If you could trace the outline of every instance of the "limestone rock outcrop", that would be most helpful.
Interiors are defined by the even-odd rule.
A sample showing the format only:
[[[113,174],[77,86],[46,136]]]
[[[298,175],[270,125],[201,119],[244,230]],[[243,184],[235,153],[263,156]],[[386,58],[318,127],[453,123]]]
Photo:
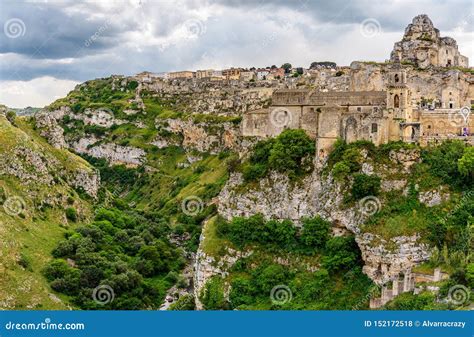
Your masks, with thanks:
[[[186,150],[195,150],[201,152],[208,152],[214,154],[227,150],[231,150],[239,153],[247,151],[252,143],[250,140],[242,138],[242,134],[239,125],[231,122],[211,123],[213,122],[196,122],[191,119],[164,119],[156,119],[156,128],[172,133],[179,138],[177,139],[159,137],[154,140],[153,144],[161,148],[166,146],[179,144]]]
[[[96,158],[103,158],[112,164],[122,164],[139,165],[145,162],[146,152],[142,149],[129,146],[123,146],[112,143],[104,143],[93,145],[100,140],[94,137],[89,138],[82,138],[72,144],[71,143],[71,148],[78,153],[84,153]]]
[[[218,213],[226,219],[231,219],[236,216],[248,217],[260,212],[266,219],[291,219],[298,226],[302,217],[312,217],[318,215],[333,223],[334,228],[342,227],[354,234],[362,254],[365,264],[364,271],[374,282],[381,284],[386,280],[396,276],[399,271],[410,269],[421,262],[426,261],[430,255],[430,247],[420,241],[418,235],[394,237],[386,241],[379,236],[361,230],[361,226],[367,219],[371,211],[368,207],[376,207],[376,212],[382,204],[367,205],[360,202],[350,206],[344,204],[344,198],[343,187],[329,175],[325,175],[315,169],[312,174],[303,179],[300,183],[294,184],[284,175],[274,172],[259,181],[257,186],[253,187],[239,188],[244,183],[241,173],[232,174],[218,197]],[[409,171],[410,167],[420,159],[419,150],[402,150],[392,151],[389,156],[397,170]],[[370,167],[371,174],[376,174],[382,178],[382,190],[401,190],[406,189],[407,181],[388,178],[376,167]],[[438,203],[436,191],[425,194],[420,194],[420,198],[430,206]],[[390,171],[384,166],[379,168],[390,175]],[[384,200],[377,200],[383,204]]]
[[[105,109],[86,109],[82,114],[74,113],[68,106],[63,106],[58,109],[50,111],[46,109],[42,110],[35,115],[36,126],[39,130],[41,136],[45,137],[50,144],[57,148],[65,148],[74,150],[77,153],[89,155],[96,158],[104,158],[113,164],[122,164],[139,165],[144,162],[146,153],[142,149],[129,146],[124,146],[113,143],[100,143],[101,139],[92,134],[78,139],[65,136],[64,130],[60,123],[64,122],[65,116],[70,121],[78,120],[83,122],[86,126],[93,126],[108,129],[115,125],[120,125],[128,122],[115,118],[112,111]]]
[[[407,26],[402,40],[395,43],[394,48],[391,54],[391,60],[394,61],[398,59],[403,62],[407,62],[412,63],[421,68],[425,68],[432,66],[448,67],[453,66],[468,67],[468,58],[460,54],[456,41],[449,37],[440,37],[440,31],[436,29],[428,16],[424,14],[416,16],[411,23]]]
[[[364,263],[363,271],[376,283],[381,285],[390,280],[398,278],[398,275],[412,269],[414,265],[428,260],[431,254],[431,248],[425,243],[419,242],[420,235],[394,237],[387,241],[379,236],[371,233],[363,233],[365,234],[356,236],[356,240],[361,250]]]

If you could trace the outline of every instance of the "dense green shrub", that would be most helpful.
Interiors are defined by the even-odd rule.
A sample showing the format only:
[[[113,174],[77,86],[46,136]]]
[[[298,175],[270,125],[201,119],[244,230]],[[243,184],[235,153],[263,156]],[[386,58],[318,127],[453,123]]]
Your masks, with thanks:
[[[322,260],[323,262],[323,266],[328,270],[332,272],[336,272],[342,270],[348,270],[352,268],[352,267],[361,263],[361,258],[360,251],[355,241],[354,237],[351,236],[347,237],[334,237],[327,241],[326,243],[324,255]]]
[[[232,279],[231,286],[231,291],[229,295],[229,299],[232,306],[234,308],[238,307],[242,305],[252,305],[255,301],[255,295],[257,294],[257,290],[251,281],[252,280],[248,277],[241,276],[237,276]]]
[[[243,167],[243,176],[246,181],[257,180],[261,178],[265,177],[268,171],[268,166],[264,164],[260,163],[251,164],[249,163]]]
[[[346,178],[350,173],[351,172],[351,168],[343,161],[335,164],[332,171],[334,177],[338,180],[342,180]]]
[[[228,308],[227,302],[224,296],[224,284],[223,279],[219,276],[213,276],[205,285],[201,292],[200,297],[201,302],[206,310],[222,310]]]
[[[468,147],[470,148],[465,148],[463,156],[458,160],[458,169],[462,176],[470,179],[471,181],[474,180],[474,147]]]
[[[375,196],[379,194],[380,190],[381,180],[379,176],[373,175],[368,175],[360,173],[356,173],[354,176],[354,181],[352,187],[351,193],[353,198],[357,200],[367,196]]]
[[[74,222],[77,221],[77,212],[74,208],[70,207],[69,207],[65,209],[66,218],[69,220]]]
[[[15,125],[16,117],[16,113],[14,111],[10,110],[6,113],[6,117],[9,122],[13,125],[15,126],[16,124]]]
[[[324,247],[330,235],[330,228],[331,224],[327,221],[318,216],[314,218],[309,218],[303,219],[303,227],[300,239],[303,244],[316,249],[320,249]]]
[[[469,263],[466,268],[466,278],[467,284],[471,289],[474,288],[474,263]]]
[[[472,182],[462,176],[458,168],[458,162],[464,155],[465,146],[462,141],[452,140],[448,140],[437,146],[425,148],[422,152],[422,156],[423,162],[429,165],[429,169],[431,174],[440,178],[446,183],[456,187],[460,187],[464,184],[472,184]]]
[[[405,293],[401,294],[385,305],[384,309],[391,310],[437,310],[446,309],[446,305],[438,304],[436,302],[436,295],[430,292],[424,292],[418,295],[414,295],[413,293]]]
[[[280,248],[290,250],[294,248],[297,242],[296,229],[292,222],[288,220],[276,221],[278,220],[272,220],[266,221],[261,214],[257,214],[248,218],[238,217],[233,218],[231,222],[221,221],[218,224],[218,232],[222,235],[228,238],[235,244],[242,247],[250,243],[257,243],[269,246],[280,247]]]
[[[314,141],[310,139],[306,133],[302,130],[286,130],[277,137],[275,143],[272,148],[268,160],[271,169],[295,175],[303,173],[308,166],[303,160],[306,156],[314,155],[315,149]]]
[[[359,149],[354,147],[348,147],[344,152],[342,156],[342,161],[345,165],[349,167],[351,173],[352,172],[356,172],[360,170],[363,159]]]
[[[292,178],[302,175],[311,169],[311,157],[315,151],[315,144],[303,130],[285,130],[280,135],[275,138],[258,142],[254,147],[253,152],[248,162],[243,165],[243,174],[246,181],[259,179],[267,175],[269,170],[273,170],[288,174]]]
[[[368,299],[366,295],[370,290],[372,283],[362,271],[360,263],[354,264],[344,273],[331,273],[322,267],[314,272],[300,270],[274,263],[271,258],[256,258],[249,257],[238,261],[236,265],[240,265],[239,270],[235,270],[230,282],[231,288],[229,296],[229,304],[231,309],[249,309],[320,310],[351,309],[357,305],[357,309],[363,309],[368,307]],[[280,295],[271,294],[274,289],[279,291]],[[272,302],[278,299],[283,301],[279,303]]]
[[[127,88],[130,90],[135,90],[138,86],[138,82],[134,80],[133,80],[129,82],[128,81]]]
[[[88,225],[78,227],[73,233],[69,233],[64,241],[60,242],[53,252],[55,259],[45,268],[44,273],[54,290],[64,293],[72,297],[72,301],[82,309],[135,309],[156,308],[160,305],[166,291],[176,280],[166,276],[171,272],[176,272],[181,269],[184,264],[184,260],[179,251],[170,244],[166,238],[170,230],[165,220],[155,217],[146,217],[137,213],[126,210],[99,208],[92,223]],[[92,295],[93,290],[100,285],[107,285],[113,289],[115,296],[113,301],[102,306],[93,300]]]

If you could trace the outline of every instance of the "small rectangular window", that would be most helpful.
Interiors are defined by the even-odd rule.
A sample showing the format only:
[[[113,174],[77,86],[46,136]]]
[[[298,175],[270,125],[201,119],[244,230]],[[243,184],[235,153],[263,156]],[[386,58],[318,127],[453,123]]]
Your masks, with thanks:
[[[377,133],[378,129],[378,124],[376,123],[372,123],[371,130],[372,133]]]

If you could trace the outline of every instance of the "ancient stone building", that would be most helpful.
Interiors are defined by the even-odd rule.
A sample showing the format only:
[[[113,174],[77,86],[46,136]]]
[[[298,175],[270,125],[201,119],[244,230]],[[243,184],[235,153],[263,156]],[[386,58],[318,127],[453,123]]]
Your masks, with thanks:
[[[432,22],[428,16],[423,14],[417,16],[413,19],[412,23],[407,26],[405,33],[401,41],[395,43],[391,56],[392,61],[397,57],[403,62],[410,62],[421,68],[425,68],[429,66],[435,66],[448,67],[453,66],[468,67],[468,58],[460,54],[456,41],[449,37],[440,37],[440,31],[434,27]]]
[[[417,142],[424,145],[430,142],[436,142],[446,138],[459,138],[473,143],[473,137],[468,134],[474,129],[474,118],[470,118],[471,105],[474,101],[472,86],[468,78],[456,70],[445,72],[441,70],[441,81],[433,88],[433,77],[425,71],[414,70],[412,65],[403,65],[397,53],[393,54],[390,64],[373,68],[375,85],[365,84],[358,85],[359,67],[351,68],[348,80],[353,90],[334,91],[311,89],[281,89],[273,92],[270,108],[246,112],[243,117],[242,130],[244,136],[271,137],[277,135],[287,128],[297,128],[305,130],[309,136],[315,139],[319,158],[323,160],[337,139],[341,138],[348,142],[359,140],[369,140],[377,145],[393,141]],[[428,17],[418,15],[407,29],[411,34],[429,31],[432,24]],[[439,33],[436,29],[431,37],[439,39]],[[436,56],[432,61],[439,62],[440,58]],[[460,56],[452,59],[459,63]],[[411,55],[408,51],[400,56]],[[420,47],[416,43],[413,48]]]

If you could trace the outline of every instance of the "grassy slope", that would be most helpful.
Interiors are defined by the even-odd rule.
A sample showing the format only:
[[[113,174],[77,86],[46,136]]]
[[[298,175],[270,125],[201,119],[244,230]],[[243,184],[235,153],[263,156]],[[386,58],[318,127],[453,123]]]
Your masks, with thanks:
[[[74,190],[63,182],[49,186],[38,183],[27,185],[15,177],[4,175],[0,175],[0,185],[7,197],[17,196],[25,200],[25,210],[19,215],[8,215],[2,206],[0,210],[0,308],[19,309],[24,308],[63,309],[67,307],[62,301],[55,299],[48,285],[41,272],[50,257],[50,252],[62,237],[66,229],[75,225],[68,223],[64,216],[64,210],[60,208],[50,208],[42,212],[34,207],[40,197],[53,193],[67,195],[74,199],[74,207],[81,210],[82,215],[87,217],[90,210],[87,202],[82,201]],[[58,167],[58,172],[90,167],[84,160],[64,150],[54,149],[35,133],[25,121],[17,120],[18,127],[14,127],[4,118],[0,116],[0,155],[10,154],[13,149],[18,146],[29,147],[39,153],[49,155],[60,162],[61,167]],[[36,197],[32,197],[31,191],[35,192]],[[19,261],[24,261],[23,266],[19,265]]]

